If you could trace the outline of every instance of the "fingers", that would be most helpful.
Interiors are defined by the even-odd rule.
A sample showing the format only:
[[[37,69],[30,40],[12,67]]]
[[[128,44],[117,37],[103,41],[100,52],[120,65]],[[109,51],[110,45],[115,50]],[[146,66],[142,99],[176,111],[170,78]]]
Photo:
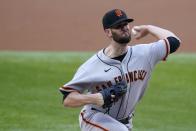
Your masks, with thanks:
[[[135,26],[132,28],[138,32],[143,31],[141,30],[146,30],[148,26],[146,25],[138,25],[140,26]]]
[[[139,26],[135,26],[133,27],[131,33],[132,31],[132,34],[135,39],[139,39],[145,36],[149,33],[147,29],[147,26],[145,25],[141,25]]]
[[[111,101],[115,101],[115,95],[111,95]]]
[[[115,95],[111,95],[111,98],[115,98]]]
[[[140,37],[139,31],[134,28],[132,28],[131,33],[134,38],[137,39]]]
[[[137,32],[141,31],[142,27],[140,26],[134,26],[133,29],[134,30]]]

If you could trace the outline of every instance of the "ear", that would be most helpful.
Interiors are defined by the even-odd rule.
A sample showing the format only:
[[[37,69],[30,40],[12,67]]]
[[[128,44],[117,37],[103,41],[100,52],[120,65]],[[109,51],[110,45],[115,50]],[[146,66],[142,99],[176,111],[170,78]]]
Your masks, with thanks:
[[[111,29],[106,29],[104,30],[106,34],[110,39],[112,36],[112,34]]]

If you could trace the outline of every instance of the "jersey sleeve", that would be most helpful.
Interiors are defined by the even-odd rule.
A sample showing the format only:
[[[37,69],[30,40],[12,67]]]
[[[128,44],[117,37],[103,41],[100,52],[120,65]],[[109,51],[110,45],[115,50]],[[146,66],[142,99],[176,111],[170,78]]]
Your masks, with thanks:
[[[86,70],[84,68],[80,67],[77,71],[72,80],[67,83],[61,87],[59,88],[61,89],[59,89],[61,93],[65,95],[67,93],[71,92],[76,91],[80,93],[82,93],[87,89],[90,87],[91,83],[90,79],[89,79],[87,74],[88,74]]]
[[[158,62],[162,60],[165,61],[170,51],[169,47],[170,47],[168,42],[167,39],[162,39],[164,40],[160,40],[150,44],[150,48],[149,53],[150,57],[149,58],[151,59],[149,59],[151,66],[153,66],[158,63]]]

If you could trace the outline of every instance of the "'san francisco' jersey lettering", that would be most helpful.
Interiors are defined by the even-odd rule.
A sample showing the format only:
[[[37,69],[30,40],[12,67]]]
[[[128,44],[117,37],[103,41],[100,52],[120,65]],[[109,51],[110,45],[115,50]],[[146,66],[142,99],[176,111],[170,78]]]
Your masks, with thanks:
[[[146,44],[142,44],[130,47],[129,45],[126,55],[122,62],[112,59],[108,57],[104,54],[103,50],[101,50],[84,63],[78,70],[71,81],[70,81],[64,85],[64,88],[60,88],[61,91],[73,91],[71,90],[66,90],[67,88],[71,89],[76,90],[82,93],[87,90],[91,93],[95,93],[105,88],[108,88],[113,85],[123,80],[127,82],[128,89],[126,94],[110,108],[110,112],[109,115],[117,119],[127,118],[134,110],[135,106],[142,97],[144,93],[151,75],[153,69],[156,64],[168,55],[168,49],[164,40],[160,40],[154,43]],[[95,105],[90,104],[85,106],[87,106],[99,109],[101,111],[106,112],[102,107],[98,107]]]

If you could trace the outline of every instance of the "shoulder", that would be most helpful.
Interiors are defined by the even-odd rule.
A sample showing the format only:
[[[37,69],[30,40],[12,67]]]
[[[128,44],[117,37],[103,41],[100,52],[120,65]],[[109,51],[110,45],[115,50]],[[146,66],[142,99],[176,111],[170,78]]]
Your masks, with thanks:
[[[133,46],[131,46],[134,53],[141,54],[141,55],[144,54],[149,53],[149,51],[154,47],[152,46],[156,46],[157,44],[157,46],[161,44],[162,45],[164,46],[165,45],[165,41],[163,40],[159,40],[151,43],[138,44]]]
[[[134,55],[145,55],[149,52],[151,45],[152,44],[136,44],[138,45],[131,46],[133,54]]]

